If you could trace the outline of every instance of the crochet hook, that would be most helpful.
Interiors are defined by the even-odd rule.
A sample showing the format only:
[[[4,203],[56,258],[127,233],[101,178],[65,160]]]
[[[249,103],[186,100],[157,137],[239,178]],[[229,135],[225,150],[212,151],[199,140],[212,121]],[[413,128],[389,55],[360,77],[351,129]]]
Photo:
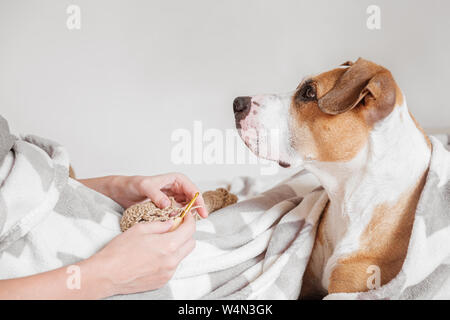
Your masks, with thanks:
[[[193,198],[186,207],[183,211],[179,217],[182,218],[184,217],[187,212],[189,212],[192,206],[196,200],[199,195],[199,192],[197,192],[194,196]]]

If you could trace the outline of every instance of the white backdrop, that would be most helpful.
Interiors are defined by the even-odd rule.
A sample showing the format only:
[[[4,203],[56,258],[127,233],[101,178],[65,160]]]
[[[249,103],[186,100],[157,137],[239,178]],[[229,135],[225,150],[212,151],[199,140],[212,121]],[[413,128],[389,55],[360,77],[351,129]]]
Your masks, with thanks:
[[[14,133],[32,133],[51,138],[67,145],[77,174],[82,177],[110,174],[152,174],[168,171],[183,171],[195,180],[259,174],[261,169],[254,165],[176,165],[171,162],[171,134],[178,128],[192,129],[194,120],[202,120],[203,129],[216,128],[223,130],[233,128],[232,102],[235,96],[259,93],[293,90],[304,75],[320,72],[361,56],[386,66],[391,70],[405,93],[411,110],[425,129],[450,127],[450,108],[448,104],[448,89],[450,85],[450,18],[450,2],[443,0],[400,1],[330,0],[303,1],[299,0],[177,0],[40,0],[0,0],[0,113],[8,119]],[[369,30],[366,26],[366,9],[372,3],[381,7],[381,30]],[[81,7],[81,30],[68,30],[66,9],[71,3]],[[238,147],[244,149],[242,142]]]

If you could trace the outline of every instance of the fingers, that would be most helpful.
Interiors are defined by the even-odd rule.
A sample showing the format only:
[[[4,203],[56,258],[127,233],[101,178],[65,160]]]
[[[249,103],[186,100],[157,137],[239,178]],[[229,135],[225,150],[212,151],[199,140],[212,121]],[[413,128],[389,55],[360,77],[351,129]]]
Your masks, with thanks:
[[[173,196],[177,202],[189,202],[199,190],[188,177],[180,173],[171,173],[152,177],[147,177],[143,179],[140,185],[142,193],[146,195],[151,200],[161,209],[165,208],[171,204],[168,196]],[[204,200],[200,193],[193,206],[198,206],[197,211],[200,216],[204,218],[208,216]]]
[[[192,214],[188,212],[185,216],[183,221],[178,228],[173,231],[169,232],[165,234],[168,239],[167,239],[171,244],[174,248],[179,248],[192,238],[195,232],[195,220]]]
[[[141,184],[142,192],[161,209],[163,209],[167,207],[171,204],[171,202],[166,194],[162,192],[159,185],[154,183],[149,179],[144,179]]]
[[[203,218],[207,218],[208,216],[208,211],[206,210],[206,206],[203,198],[201,194],[200,194],[198,198],[196,200],[194,204],[194,206],[201,206],[198,208],[196,208],[197,213]]]
[[[160,221],[152,222],[138,223],[133,226],[128,230],[133,230],[143,232],[141,233],[156,234],[161,234],[165,233],[169,231],[173,224],[173,220],[167,220],[169,221],[161,222]]]
[[[198,213],[201,217],[205,218],[209,215],[206,209],[204,200],[199,190],[193,183],[189,178],[182,174],[177,173],[176,176],[176,182],[180,185],[181,189],[180,191],[187,197],[185,198],[191,199],[194,197],[197,192],[199,192],[199,195],[194,204],[194,206],[198,206],[201,207],[196,209]]]

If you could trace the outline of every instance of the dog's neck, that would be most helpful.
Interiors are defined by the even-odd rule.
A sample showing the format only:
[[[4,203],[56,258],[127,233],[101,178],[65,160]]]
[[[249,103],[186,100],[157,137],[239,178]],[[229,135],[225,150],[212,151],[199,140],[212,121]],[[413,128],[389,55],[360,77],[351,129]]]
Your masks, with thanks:
[[[331,218],[336,231],[332,232],[330,240],[335,243],[344,237],[347,230],[356,228],[362,230],[369,222],[376,206],[382,204],[394,204],[403,195],[413,189],[421,179],[428,168],[431,155],[431,150],[424,135],[416,125],[409,112],[405,102],[400,106],[396,107],[392,113],[373,128],[366,145],[355,158],[348,162],[322,162],[312,161],[305,163],[305,167],[317,177],[328,194],[330,201],[329,209]]]

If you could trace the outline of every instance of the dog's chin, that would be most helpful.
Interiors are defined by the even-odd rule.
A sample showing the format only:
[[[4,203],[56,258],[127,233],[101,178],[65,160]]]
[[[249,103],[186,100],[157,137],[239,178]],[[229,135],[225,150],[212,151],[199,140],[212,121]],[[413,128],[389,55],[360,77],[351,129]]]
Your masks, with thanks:
[[[256,144],[249,143],[244,141],[244,142],[246,145],[251,151],[253,153],[259,158],[270,161],[277,162],[279,165],[280,166],[284,168],[288,168],[291,167],[291,163],[287,162],[289,161],[282,160],[278,158],[271,157],[271,156],[266,154],[262,154],[258,151],[262,149]]]
[[[261,153],[260,150],[265,150],[264,146],[259,145],[260,141],[257,139],[251,139],[245,138],[245,135],[240,127],[238,127],[239,136],[240,136],[244,143],[250,150],[250,151],[258,157],[265,160],[277,162],[280,166],[284,168],[288,168],[291,167],[291,163],[285,160],[281,160],[280,158],[276,157],[271,157],[270,155]]]
[[[291,165],[289,163],[279,160],[278,163],[281,167],[285,168],[289,168]]]

